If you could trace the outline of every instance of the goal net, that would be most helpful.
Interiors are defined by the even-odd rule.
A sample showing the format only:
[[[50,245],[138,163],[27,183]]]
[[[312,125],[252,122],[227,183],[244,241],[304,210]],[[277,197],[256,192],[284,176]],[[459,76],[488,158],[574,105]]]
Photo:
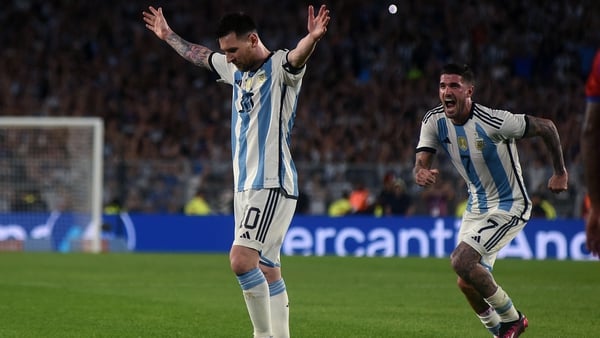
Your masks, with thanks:
[[[99,252],[101,248],[102,195],[102,169],[103,123],[100,118],[84,117],[0,117],[0,250],[55,251],[67,252],[74,251]]]

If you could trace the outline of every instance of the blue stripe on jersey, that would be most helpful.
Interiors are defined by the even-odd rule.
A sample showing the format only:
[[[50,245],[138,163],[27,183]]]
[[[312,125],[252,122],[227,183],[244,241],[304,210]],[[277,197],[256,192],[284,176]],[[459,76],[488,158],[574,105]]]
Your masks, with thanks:
[[[291,131],[293,128],[296,115],[296,110],[298,99],[298,95],[296,95],[296,100],[294,105],[293,112],[292,116],[288,122],[288,132],[286,133],[285,140],[288,145],[288,149],[292,148],[291,147]],[[291,173],[293,180],[293,182],[297,182],[297,171],[295,165],[295,163],[291,157],[289,162],[291,169]],[[292,193],[293,196],[299,196],[299,191],[298,186],[296,183],[294,186],[294,190]],[[285,171],[285,166],[281,166],[283,167],[282,171]],[[283,174],[282,177],[286,177]],[[282,184],[283,187],[283,181]]]
[[[239,171],[238,184],[241,188],[247,177],[247,165],[246,167],[247,149],[248,146],[247,141],[247,133],[249,128],[250,118],[248,113],[239,113],[239,117],[242,121],[239,136],[239,142],[238,165]]]
[[[260,88],[259,96],[260,102],[258,105],[260,108],[258,112],[258,150],[259,148],[257,174],[252,184],[252,187],[263,187],[264,183],[264,178],[266,140],[268,136],[272,111],[271,106],[271,87],[272,77],[268,76],[264,84]],[[273,63],[271,57],[263,66],[264,71],[268,74],[272,73],[272,69]]]
[[[247,134],[249,127],[250,117],[247,112],[238,112],[234,103],[238,101],[239,94],[237,90],[233,90],[232,111],[232,126],[231,130],[232,142],[232,155],[235,156],[237,143],[239,146],[238,165],[239,171],[238,182],[238,186],[243,186],[243,182],[246,180],[247,174],[246,162],[247,152]],[[234,83],[241,83],[243,78],[243,73],[237,70],[234,74]],[[235,128],[238,119],[242,119],[238,140],[235,139]],[[246,91],[242,91],[243,96]]]
[[[466,208],[466,211],[471,212],[472,212],[472,206],[471,208],[473,201],[473,199],[471,194],[469,194]]]
[[[487,210],[487,205],[486,192],[480,180],[471,160],[471,157],[468,145],[468,139],[463,126],[455,126],[455,131],[457,136],[457,140],[456,140],[458,148],[460,154],[460,158],[464,169],[469,178],[469,181],[475,186],[476,190],[477,199],[478,205],[479,210]],[[461,142],[458,140],[462,138],[465,144],[464,148],[460,146]]]
[[[237,144],[235,137],[235,126],[237,125],[237,121],[240,116],[240,114],[236,109],[235,103],[238,99],[238,91],[234,88],[232,96],[232,100],[231,115],[232,113],[231,122],[231,138],[232,156],[232,160],[235,161],[235,157]],[[234,85],[241,83],[242,79],[242,73],[238,71],[234,72]],[[243,181],[238,178],[238,184]],[[245,166],[240,166],[240,167],[245,169]],[[244,176],[246,174],[244,171]]]
[[[447,148],[451,145],[450,144],[448,137],[448,131],[447,126],[446,119],[439,119],[437,124],[439,141],[440,143],[448,154],[449,154],[449,149]]]
[[[492,146],[483,147],[483,157],[497,189],[499,201],[499,207],[501,210],[510,211],[514,200],[511,187],[510,186],[510,182],[497,151],[497,148]],[[480,125],[476,125],[477,134],[484,140],[484,144],[493,145],[492,140],[487,135],[484,130]]]

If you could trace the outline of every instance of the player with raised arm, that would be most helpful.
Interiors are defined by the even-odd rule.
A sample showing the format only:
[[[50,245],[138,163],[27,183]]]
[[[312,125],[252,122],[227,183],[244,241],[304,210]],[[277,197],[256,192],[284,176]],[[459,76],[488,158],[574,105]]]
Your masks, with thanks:
[[[146,27],[167,43],[186,60],[217,73],[222,81],[232,86],[231,133],[235,195],[234,200],[235,236],[230,253],[230,265],[240,284],[254,331],[254,337],[289,337],[289,314],[287,290],[280,270],[280,254],[281,246],[295,210],[298,193],[297,172],[290,153],[291,132],[296,112],[296,106],[307,62],[318,42],[326,32],[330,18],[328,9],[323,4],[316,14],[313,6],[308,6],[307,35],[302,38],[294,49],[270,51],[262,42],[252,19],[244,13],[230,13],[221,18],[217,30],[218,43],[222,52],[215,52],[204,46],[188,42],[176,34],[168,25],[161,8],[149,7],[149,12],[142,12]]]
[[[469,195],[467,207],[463,215],[457,246],[451,256],[451,265],[458,276],[457,284],[484,325],[496,337],[518,337],[528,325],[527,318],[516,309],[508,295],[495,281],[492,271],[498,251],[509,243],[523,228],[530,217],[531,203],[526,191],[518,156],[516,143],[517,139],[540,136],[551,154],[554,172],[548,183],[548,188],[554,193],[567,190],[568,176],[565,166],[558,132],[553,122],[549,120],[487,107],[472,101],[474,89],[474,75],[468,66],[449,64],[442,69],[439,84],[439,97],[441,104],[427,112],[423,118],[416,153],[414,172],[415,182],[420,186],[430,186],[438,180],[439,170],[431,168],[434,155],[439,147],[447,153],[456,169],[467,183]]]
[[[585,176],[585,180],[591,205],[586,222],[586,241],[587,247],[593,255],[600,256],[600,159],[597,148],[600,143],[600,49],[596,54],[593,62],[592,69],[588,77],[585,88],[586,96],[586,108],[582,135],[581,139],[582,145],[582,157],[584,165]]]

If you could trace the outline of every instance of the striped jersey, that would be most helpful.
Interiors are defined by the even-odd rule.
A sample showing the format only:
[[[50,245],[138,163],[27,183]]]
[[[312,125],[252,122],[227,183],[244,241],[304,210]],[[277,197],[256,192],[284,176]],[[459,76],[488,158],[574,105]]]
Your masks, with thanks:
[[[227,62],[225,55],[213,52],[209,58],[211,69],[218,74],[223,82],[232,85],[231,139],[233,163],[234,185],[235,191],[254,190],[272,188],[282,188],[288,196],[298,197],[297,172],[290,152],[291,133],[294,123],[297,103],[305,68],[293,69],[287,61],[287,50],[277,50],[267,59],[258,70],[242,72],[233,64]]]
[[[600,50],[597,51],[593,61],[592,68],[587,80],[585,89],[587,101],[592,102],[600,102]]]
[[[454,125],[445,115],[442,105],[427,112],[422,121],[420,137],[417,147],[417,152],[424,151],[435,153],[438,148],[442,148],[449,156],[454,166],[467,183],[469,195],[467,206],[467,211],[478,214],[498,209],[513,213],[528,221],[531,211],[531,202],[527,194],[523,178],[516,145],[516,140],[522,137],[526,133],[528,126],[528,120],[524,114],[513,114],[507,111],[492,109],[479,104],[473,103],[470,117],[464,125]]]

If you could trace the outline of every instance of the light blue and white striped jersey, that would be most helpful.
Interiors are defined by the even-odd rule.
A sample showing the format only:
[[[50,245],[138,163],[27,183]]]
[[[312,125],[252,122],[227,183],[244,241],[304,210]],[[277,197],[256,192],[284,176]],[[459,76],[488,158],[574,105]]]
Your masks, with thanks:
[[[442,147],[450,157],[453,164],[468,185],[469,196],[467,211],[478,214],[498,209],[513,213],[526,220],[530,218],[531,208],[531,202],[527,194],[523,178],[516,145],[516,139],[520,139],[526,132],[528,127],[528,120],[524,114],[513,114],[507,111],[488,108],[479,104],[473,103],[470,117],[464,125],[455,125],[447,118],[441,105],[427,112],[422,121],[420,137],[417,147],[417,151],[427,151],[435,153],[437,148]]]
[[[212,53],[209,59],[212,69],[220,76],[222,81],[233,86],[231,135],[234,181],[235,192],[271,188],[282,188],[288,196],[298,197],[297,172],[290,152],[291,134],[296,113],[297,101],[306,67],[292,69],[287,61],[287,50],[278,50],[271,55],[257,71],[240,72],[232,63],[227,62],[225,55],[218,53]]]

